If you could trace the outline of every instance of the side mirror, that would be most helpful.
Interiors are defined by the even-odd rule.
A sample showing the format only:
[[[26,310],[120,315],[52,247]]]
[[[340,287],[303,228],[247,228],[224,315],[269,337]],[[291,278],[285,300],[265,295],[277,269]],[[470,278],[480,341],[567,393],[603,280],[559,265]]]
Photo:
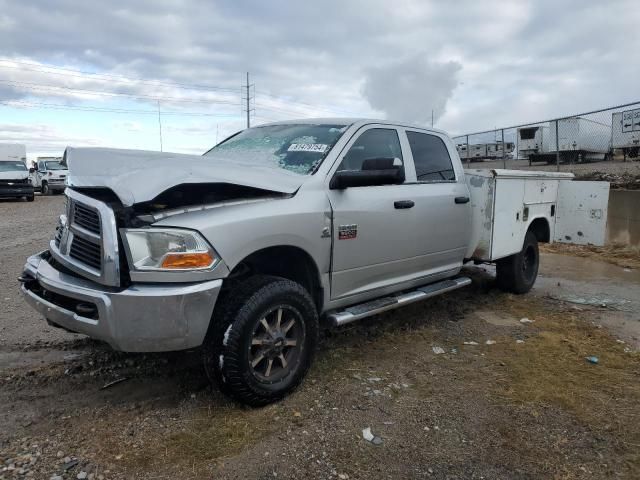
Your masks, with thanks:
[[[403,184],[405,177],[402,160],[395,158],[371,158],[363,161],[362,166],[362,170],[347,170],[337,171],[331,180],[329,187],[331,189],[341,190],[351,187],[373,186]]]
[[[29,173],[34,173],[36,171],[35,168],[31,167],[30,169],[29,167]]]

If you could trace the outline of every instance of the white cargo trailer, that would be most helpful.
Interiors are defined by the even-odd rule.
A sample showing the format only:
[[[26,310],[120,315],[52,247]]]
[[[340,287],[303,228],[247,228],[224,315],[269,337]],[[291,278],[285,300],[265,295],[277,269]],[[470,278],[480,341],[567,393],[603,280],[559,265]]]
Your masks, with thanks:
[[[640,109],[636,109],[622,112],[617,112],[612,114],[612,148],[622,150],[625,157],[636,158],[639,156],[640,146]]]
[[[559,150],[562,162],[580,162],[592,160],[604,160],[611,150],[611,126],[606,124],[582,117],[575,117],[559,120],[557,126],[558,140],[556,144],[556,121],[549,122],[549,151],[554,154]]]
[[[487,154],[487,144],[470,144],[469,147],[469,157],[473,160],[482,160],[486,158]]]
[[[456,147],[459,156],[462,161],[480,161],[484,160],[487,156],[487,144],[473,144],[469,145],[465,144],[457,144]]]
[[[518,159],[530,159],[531,155],[545,154],[549,152],[549,127],[546,125],[538,125],[540,126],[522,127],[517,130],[518,148]]]
[[[462,144],[457,144],[456,147],[459,156],[461,160],[465,161],[468,157],[468,147],[466,143]]]
[[[514,146],[513,142],[504,142],[504,147],[502,141],[498,141],[494,143],[488,143],[486,146],[487,152],[486,157],[490,159],[499,159],[505,157],[510,158],[514,150]]]

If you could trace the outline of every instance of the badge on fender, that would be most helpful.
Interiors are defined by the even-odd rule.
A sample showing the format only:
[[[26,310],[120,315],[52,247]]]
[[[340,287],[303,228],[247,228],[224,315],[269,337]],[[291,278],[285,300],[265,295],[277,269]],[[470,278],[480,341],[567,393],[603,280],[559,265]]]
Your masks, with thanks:
[[[357,236],[357,224],[351,224],[347,225],[340,225],[338,231],[338,239],[340,240],[355,239]]]

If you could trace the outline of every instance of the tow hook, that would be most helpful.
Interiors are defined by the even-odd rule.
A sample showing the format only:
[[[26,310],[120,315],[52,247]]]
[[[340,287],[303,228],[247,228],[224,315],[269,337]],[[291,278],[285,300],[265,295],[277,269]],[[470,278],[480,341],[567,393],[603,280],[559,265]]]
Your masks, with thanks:
[[[20,275],[17,279],[20,283],[25,284],[36,281],[37,280],[33,277],[24,275]]]

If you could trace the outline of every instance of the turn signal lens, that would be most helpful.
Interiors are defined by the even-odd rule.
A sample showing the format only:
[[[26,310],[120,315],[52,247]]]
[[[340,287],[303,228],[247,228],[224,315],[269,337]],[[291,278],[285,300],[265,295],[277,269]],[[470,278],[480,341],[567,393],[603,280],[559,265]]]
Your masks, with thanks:
[[[214,261],[214,259],[209,252],[204,252],[202,253],[170,253],[166,254],[161,265],[161,268],[172,269],[206,268],[212,265]]]

